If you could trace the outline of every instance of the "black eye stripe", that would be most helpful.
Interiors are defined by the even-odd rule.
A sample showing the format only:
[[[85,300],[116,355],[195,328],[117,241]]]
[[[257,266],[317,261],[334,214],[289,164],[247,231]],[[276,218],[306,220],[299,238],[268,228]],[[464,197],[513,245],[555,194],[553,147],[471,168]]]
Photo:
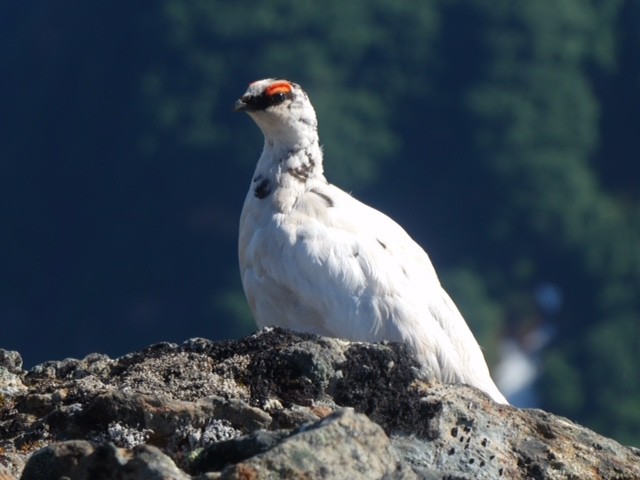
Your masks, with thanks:
[[[243,102],[248,106],[250,110],[263,110],[275,105],[281,104],[287,99],[291,99],[293,96],[292,92],[278,92],[271,95],[267,95],[266,92],[256,96],[250,96],[243,98]]]

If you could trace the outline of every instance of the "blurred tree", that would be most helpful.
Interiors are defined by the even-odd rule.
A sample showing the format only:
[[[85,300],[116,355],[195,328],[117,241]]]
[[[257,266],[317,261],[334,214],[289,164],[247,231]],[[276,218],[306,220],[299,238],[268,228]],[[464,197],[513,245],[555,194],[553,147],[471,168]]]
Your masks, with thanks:
[[[424,77],[426,61],[430,57],[435,29],[433,1],[416,8],[405,1],[390,6],[381,1],[328,2],[322,5],[307,1],[294,3],[283,0],[263,4],[250,1],[239,1],[232,4],[199,0],[187,3],[174,0],[165,0],[164,13],[167,26],[165,54],[146,77],[145,86],[157,118],[163,126],[177,133],[190,146],[201,148],[215,143],[220,148],[234,153],[245,169],[253,167],[260,144],[260,134],[254,128],[236,128],[247,120],[229,122],[230,99],[240,95],[250,81],[271,76],[294,79],[305,86],[318,110],[321,119],[322,137],[333,140],[325,146],[329,173],[343,183],[361,187],[377,178],[381,163],[390,159],[397,150],[398,134],[391,129],[392,116],[386,114],[403,91],[409,97]],[[413,65],[413,79],[405,69],[407,65]],[[254,142],[242,141],[250,134]]]
[[[486,56],[481,74],[467,93],[469,110],[477,117],[474,133],[478,156],[498,185],[502,199],[491,208],[493,217],[487,228],[496,247],[506,249],[497,263],[511,288],[521,289],[546,279],[560,286],[566,298],[557,335],[542,381],[545,406],[629,442],[639,440],[629,433],[640,431],[639,408],[620,409],[615,398],[640,399],[640,390],[628,379],[640,377],[640,366],[636,360],[640,339],[637,318],[640,281],[640,234],[635,206],[617,201],[617,192],[606,189],[599,180],[593,165],[600,141],[599,125],[601,104],[594,87],[594,74],[609,75],[618,62],[614,35],[622,2],[593,2],[569,1],[560,3],[552,2],[464,2],[470,8],[476,8],[478,16],[488,21],[477,39]],[[532,266],[522,278],[510,274],[509,264],[523,259]],[[606,419],[613,415],[620,420],[615,425]]]

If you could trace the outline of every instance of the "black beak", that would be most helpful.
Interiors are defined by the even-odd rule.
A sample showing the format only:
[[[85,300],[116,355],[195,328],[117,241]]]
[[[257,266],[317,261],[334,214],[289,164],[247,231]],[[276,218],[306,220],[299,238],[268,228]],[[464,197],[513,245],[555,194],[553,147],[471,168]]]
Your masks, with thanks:
[[[235,112],[239,111],[243,111],[247,109],[248,105],[245,98],[244,97],[242,98],[237,100],[234,105],[234,110]]]

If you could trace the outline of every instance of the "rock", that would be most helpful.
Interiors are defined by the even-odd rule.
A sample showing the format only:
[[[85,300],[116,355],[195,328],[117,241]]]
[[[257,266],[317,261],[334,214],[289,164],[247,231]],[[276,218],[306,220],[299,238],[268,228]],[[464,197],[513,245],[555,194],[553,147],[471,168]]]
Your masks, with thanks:
[[[267,451],[278,445],[283,440],[291,434],[286,430],[271,431],[259,430],[248,435],[224,441],[216,442],[209,446],[200,453],[190,466],[190,470],[194,472],[199,472],[220,471],[230,464],[235,464]]]
[[[22,368],[23,362],[22,358],[19,352],[0,349],[0,367],[5,369],[11,373],[16,374],[20,374],[23,372]]]
[[[191,477],[177,468],[174,462],[158,448],[148,445],[139,445],[131,449],[119,449],[109,442],[100,446],[90,455],[84,458],[70,474],[70,480],[187,480]]]
[[[407,464],[400,461],[387,436],[379,425],[375,424],[364,415],[354,413],[352,409],[342,409],[324,419],[309,426],[298,429],[272,448],[226,468],[222,472],[221,479],[254,478],[267,478],[276,471],[281,478],[364,479],[392,478],[397,479],[418,479],[416,475]]]
[[[69,441],[59,443],[40,449],[31,456],[24,469],[21,480],[58,480],[63,477],[73,480],[186,480],[190,477],[177,468],[173,461],[156,447],[145,445],[140,445],[130,449],[121,449],[110,443],[105,443],[95,448],[88,442],[80,441]]]
[[[12,397],[20,393],[24,393],[26,389],[22,383],[21,378],[23,374],[22,365],[22,358],[18,352],[0,349],[0,405],[6,397]]]
[[[77,466],[80,461],[91,455],[94,450],[93,446],[89,442],[78,440],[73,440],[54,444],[40,449],[33,454],[27,463],[21,476],[21,480],[58,480],[62,477],[68,477]]]
[[[201,480],[217,478],[279,478],[284,474],[308,478],[541,479],[592,478],[640,479],[640,456],[637,449],[627,448],[563,418],[538,410],[522,410],[494,403],[478,390],[462,385],[444,385],[421,378],[409,353],[401,345],[385,344],[369,345],[269,329],[241,340],[222,342],[192,339],[181,345],[162,343],[114,360],[94,353],[81,360],[50,361],[24,372],[16,352],[0,353],[0,386],[11,386],[0,391],[0,468],[6,478],[119,478],[192,478]]]
[[[9,469],[4,466],[0,464],[0,480],[15,480],[15,477],[10,473]]]

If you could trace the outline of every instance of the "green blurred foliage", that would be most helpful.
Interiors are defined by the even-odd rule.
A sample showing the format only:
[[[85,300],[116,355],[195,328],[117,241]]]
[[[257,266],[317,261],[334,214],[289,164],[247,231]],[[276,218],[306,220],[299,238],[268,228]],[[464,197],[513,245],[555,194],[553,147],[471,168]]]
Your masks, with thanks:
[[[542,0],[529,2],[465,0],[323,2],[174,0],[119,6],[74,1],[5,3],[0,5],[0,60],[7,68],[0,82],[6,121],[0,135],[0,213],[6,226],[1,248],[0,313],[7,343],[35,329],[43,340],[37,354],[46,355],[59,345],[86,353],[110,347],[119,354],[157,340],[179,340],[191,336],[229,337],[245,334],[253,328],[238,282],[235,248],[239,210],[262,142],[258,129],[245,117],[230,111],[250,81],[270,76],[289,78],[304,85],[318,111],[328,179],[395,217],[429,252],[443,280],[494,364],[502,334],[520,335],[550,323],[557,333],[541,358],[542,372],[538,386],[542,406],[628,443],[640,445],[640,165],[637,161],[640,117],[640,3],[629,0]],[[562,309],[552,312],[543,309],[535,294],[541,284],[553,284],[562,294]]]
[[[417,78],[408,77],[405,66],[414,65],[415,74],[424,74],[423,61],[430,57],[435,29],[433,1],[413,8],[409,2],[399,2],[391,6],[382,1],[328,2],[322,5],[307,1],[293,3],[285,0],[266,3],[243,1],[224,4],[203,0],[188,2],[166,0],[162,9],[166,29],[164,51],[170,52],[145,75],[145,90],[160,126],[171,131],[192,148],[218,146],[226,151],[240,144],[238,158],[250,165],[256,145],[241,142],[247,131],[239,133],[223,120],[231,106],[230,96],[222,105],[220,92],[233,92],[237,96],[250,81],[268,76],[294,79],[305,86],[318,110],[322,137],[334,140],[325,145],[328,173],[343,184],[359,187],[378,179],[382,164],[396,154],[400,135],[391,127],[393,116],[386,114],[396,102],[398,94],[421,86]],[[146,144],[157,145],[157,140],[147,139]]]

